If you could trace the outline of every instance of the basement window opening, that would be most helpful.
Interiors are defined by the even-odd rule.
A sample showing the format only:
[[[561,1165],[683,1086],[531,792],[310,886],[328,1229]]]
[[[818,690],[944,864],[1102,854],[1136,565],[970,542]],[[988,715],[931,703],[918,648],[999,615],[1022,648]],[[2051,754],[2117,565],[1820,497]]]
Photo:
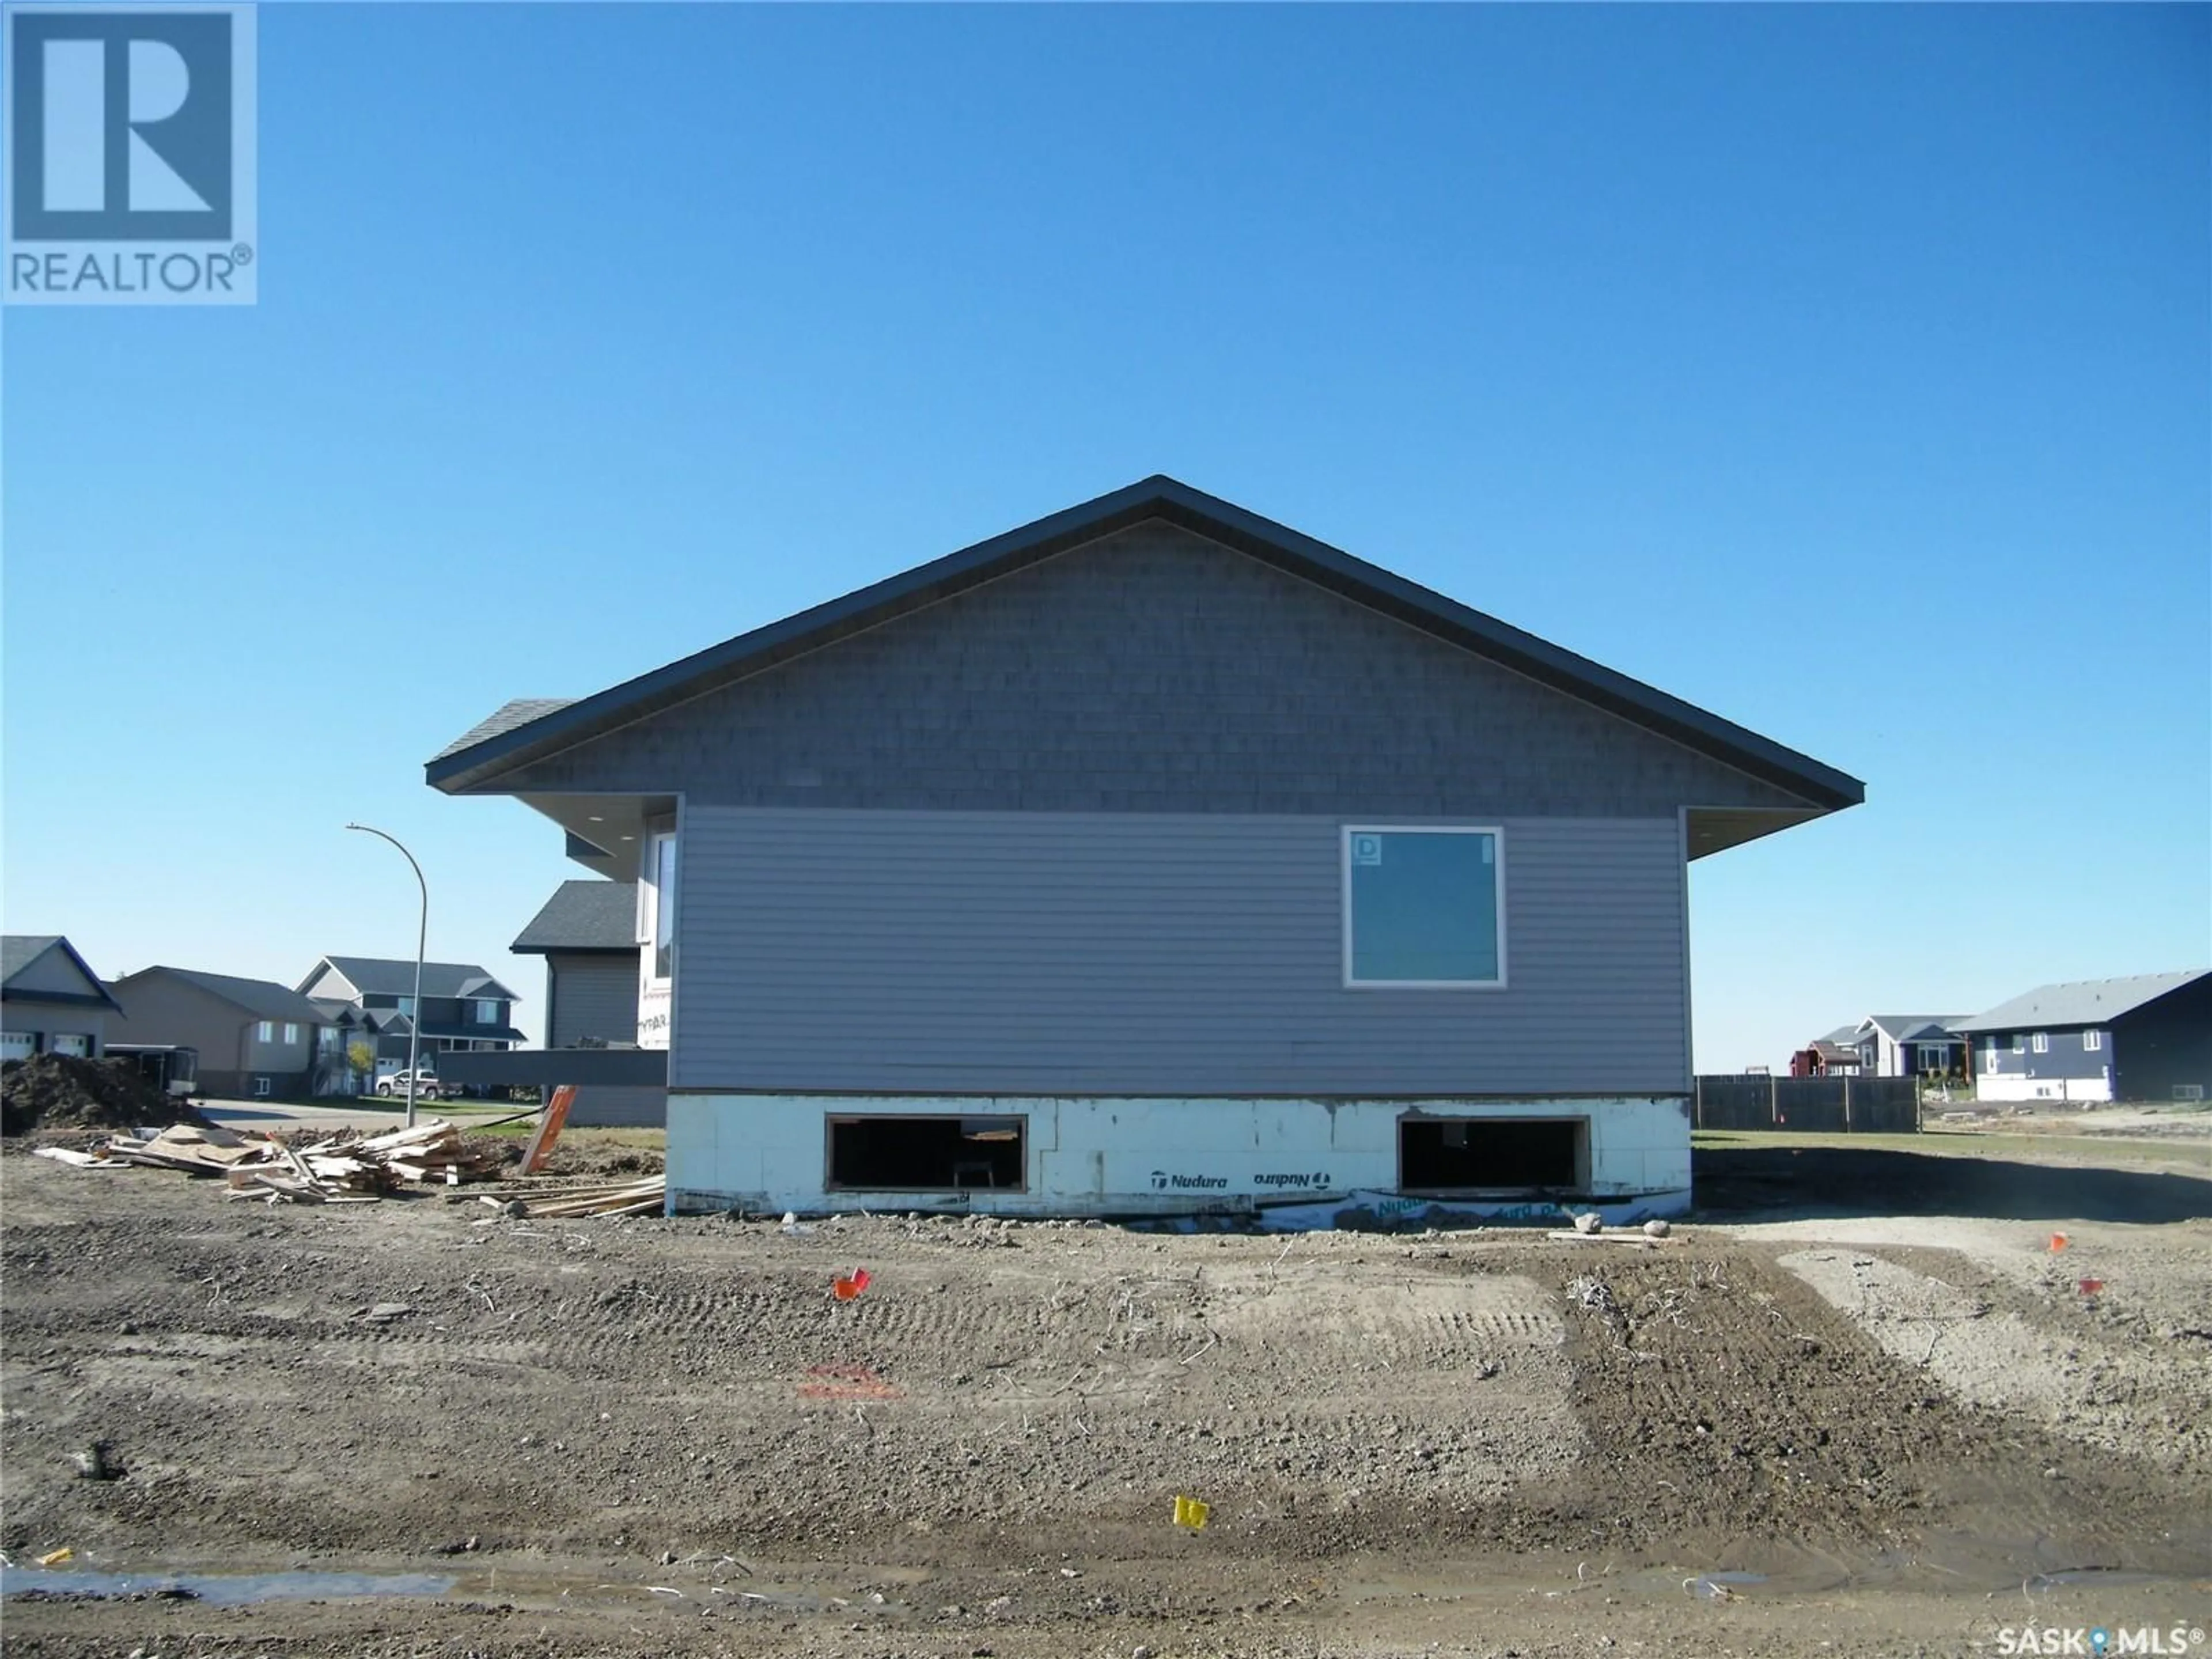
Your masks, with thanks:
[[[1403,1193],[1540,1189],[1579,1189],[1585,1158],[1587,1120],[1577,1118],[1528,1120],[1405,1118],[1400,1125],[1400,1186]]]
[[[832,1190],[950,1191],[991,1190],[1019,1192],[1025,1189],[1025,1117],[965,1117],[890,1115],[865,1116],[834,1116],[828,1119],[828,1188]]]

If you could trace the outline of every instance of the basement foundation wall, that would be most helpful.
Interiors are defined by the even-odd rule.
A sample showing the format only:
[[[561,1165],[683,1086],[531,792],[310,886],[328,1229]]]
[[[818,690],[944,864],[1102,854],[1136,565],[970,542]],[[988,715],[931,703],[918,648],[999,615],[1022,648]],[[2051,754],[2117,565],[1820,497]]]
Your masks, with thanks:
[[[2033,1103],[2036,1101],[2110,1103],[2115,1098],[2109,1074],[2093,1078],[2032,1077],[2015,1074],[1984,1074],[1976,1079],[1975,1097],[1981,1102]]]
[[[1578,1200],[1614,1217],[1681,1214],[1690,1206],[1691,1112],[1682,1097],[1418,1100],[750,1095],[672,1091],[667,1105],[668,1207],[675,1212],[736,1208],[757,1212],[944,1211],[1034,1217],[1166,1217],[1341,1206],[1540,1219]],[[970,1165],[961,1185],[838,1187],[831,1179],[832,1123],[883,1117],[1017,1121],[1020,1133],[1021,1186],[991,1185]],[[1401,1125],[1446,1122],[1450,1141],[1481,1149],[1485,1123],[1567,1122],[1576,1127],[1574,1179],[1568,1188],[1472,1187],[1438,1192],[1401,1184]],[[1498,1139],[1508,1152],[1528,1139],[1508,1132]],[[1425,1129],[1413,1140],[1425,1148],[1439,1138]]]

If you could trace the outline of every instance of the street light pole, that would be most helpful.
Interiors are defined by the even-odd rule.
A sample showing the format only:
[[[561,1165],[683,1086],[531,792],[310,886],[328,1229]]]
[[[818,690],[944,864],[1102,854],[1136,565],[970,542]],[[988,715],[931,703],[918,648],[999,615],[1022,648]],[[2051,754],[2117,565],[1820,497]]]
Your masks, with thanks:
[[[421,906],[412,1006],[410,1015],[410,1037],[404,1125],[412,1128],[416,1121],[416,1088],[422,1003],[422,965],[427,939],[427,883],[414,856],[397,838],[380,830],[355,822],[343,826],[349,830],[368,833],[382,838],[399,850],[415,872],[421,892]]]

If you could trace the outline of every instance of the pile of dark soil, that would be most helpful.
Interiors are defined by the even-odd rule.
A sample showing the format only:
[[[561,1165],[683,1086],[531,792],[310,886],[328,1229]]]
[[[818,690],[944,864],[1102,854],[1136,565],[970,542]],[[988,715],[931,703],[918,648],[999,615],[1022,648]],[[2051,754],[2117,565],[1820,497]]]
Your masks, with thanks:
[[[88,1060],[44,1053],[23,1061],[8,1063],[0,1079],[0,1134],[16,1137],[40,1128],[127,1128],[137,1126],[200,1121],[191,1108],[167,1096],[127,1060]]]
[[[665,1153],[659,1148],[611,1145],[596,1139],[586,1132],[557,1140],[541,1175],[572,1179],[646,1177],[665,1172]],[[488,1152],[497,1163],[495,1179],[519,1179],[529,1143],[529,1136],[470,1135],[465,1138],[470,1151]]]

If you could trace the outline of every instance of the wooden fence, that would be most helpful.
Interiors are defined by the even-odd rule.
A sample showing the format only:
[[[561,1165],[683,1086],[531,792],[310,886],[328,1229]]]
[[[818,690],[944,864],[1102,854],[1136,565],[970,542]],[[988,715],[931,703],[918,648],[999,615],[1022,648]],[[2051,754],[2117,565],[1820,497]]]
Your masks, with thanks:
[[[1917,1132],[1920,1127],[1917,1079],[1909,1078],[1828,1077],[1799,1078],[1750,1074],[1697,1077],[1693,1126],[1703,1130],[1784,1130],[1826,1133]]]

